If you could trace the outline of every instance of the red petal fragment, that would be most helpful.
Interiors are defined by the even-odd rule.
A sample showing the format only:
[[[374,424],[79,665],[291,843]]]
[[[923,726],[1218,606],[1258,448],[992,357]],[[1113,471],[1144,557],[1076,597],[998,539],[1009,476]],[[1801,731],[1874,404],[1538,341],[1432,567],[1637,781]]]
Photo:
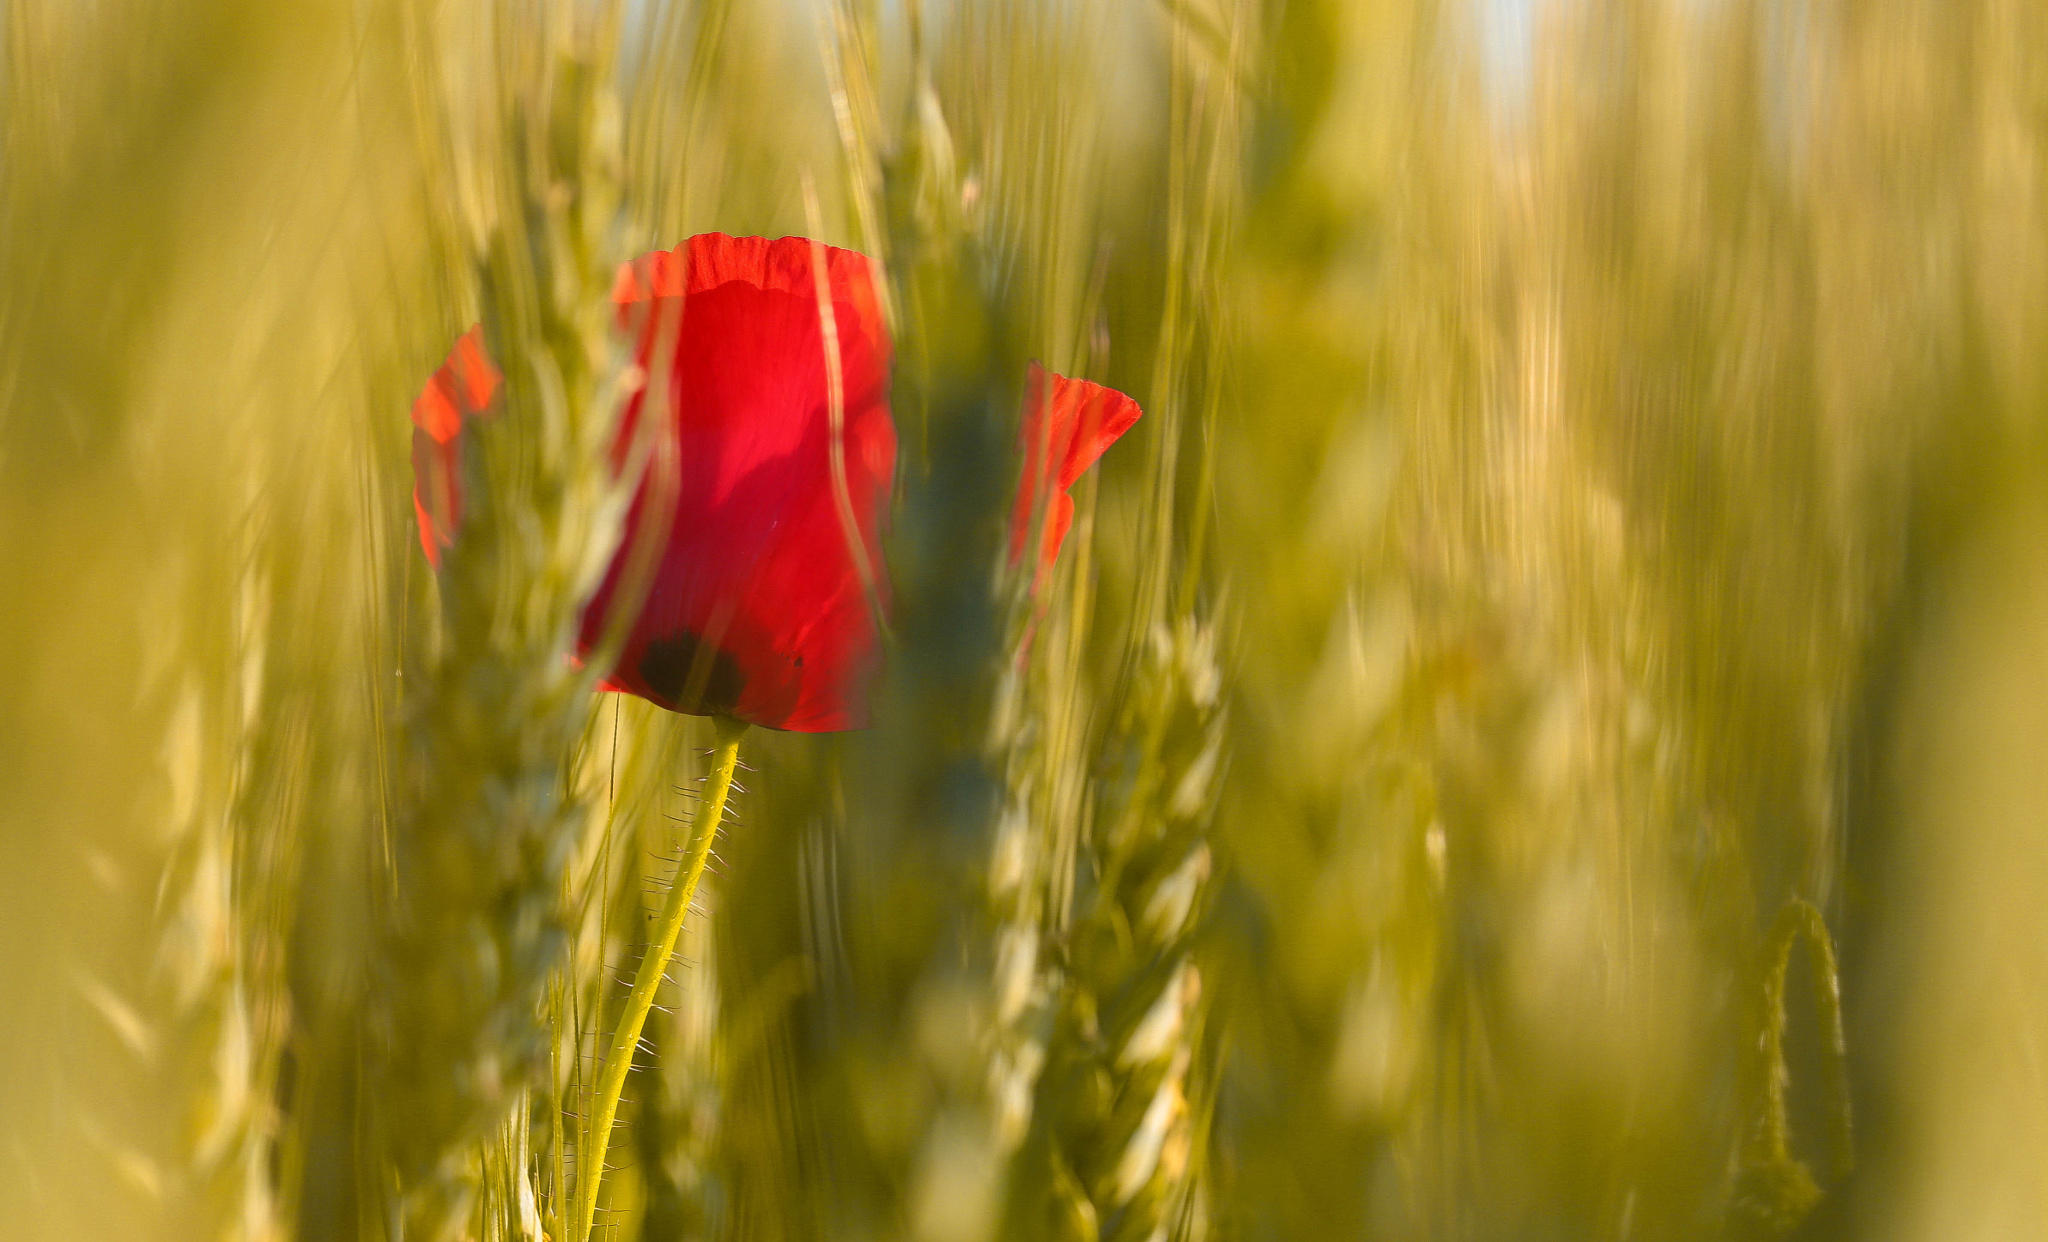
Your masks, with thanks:
[[[1074,503],[1067,492],[1087,469],[1141,417],[1136,401],[1117,390],[1050,372],[1034,360],[1028,372],[1021,440],[1024,454],[1024,469],[1011,521],[1010,562],[1015,567],[1022,559],[1031,534],[1033,513],[1042,509],[1040,540],[1040,575],[1052,566],[1071,523]]]
[[[473,326],[457,340],[451,352],[412,407],[412,422],[439,442],[448,443],[458,437],[464,417],[487,412],[502,377],[485,350],[480,326]]]
[[[438,568],[441,549],[452,545],[461,517],[460,465],[461,435],[466,419],[488,415],[502,377],[485,350],[480,326],[473,326],[461,336],[411,408],[415,426],[413,456],[415,478],[414,503],[423,548],[430,563]]]

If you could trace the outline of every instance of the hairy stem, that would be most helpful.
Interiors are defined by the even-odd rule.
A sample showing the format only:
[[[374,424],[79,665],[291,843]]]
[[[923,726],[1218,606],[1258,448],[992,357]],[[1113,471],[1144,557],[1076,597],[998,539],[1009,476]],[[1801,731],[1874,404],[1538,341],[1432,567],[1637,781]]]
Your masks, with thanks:
[[[745,723],[721,718],[717,720],[718,738],[708,785],[695,820],[695,831],[636,975],[604,1062],[593,1111],[593,1123],[586,1134],[575,1204],[575,1240],[585,1242],[591,1235],[610,1137],[625,1081],[653,1001],[667,969],[720,825],[737,763],[737,748]]]

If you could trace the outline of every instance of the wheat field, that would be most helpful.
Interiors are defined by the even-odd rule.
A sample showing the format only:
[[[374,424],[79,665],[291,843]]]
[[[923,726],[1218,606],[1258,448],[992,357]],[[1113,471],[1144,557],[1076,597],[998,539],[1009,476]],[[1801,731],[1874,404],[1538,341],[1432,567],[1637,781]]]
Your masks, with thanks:
[[[947,1242],[2048,1238],[2048,487],[2048,6],[2020,0],[7,0],[0,40],[0,1227],[6,1239]],[[635,365],[611,326],[619,264],[706,232],[811,238],[868,255],[894,350],[888,389],[898,447],[883,550],[889,605],[870,728],[825,734],[749,730],[723,804],[721,725],[592,687],[571,651],[584,602],[619,541],[623,494],[605,455]],[[1021,584],[1004,555],[1030,361],[1128,392],[1145,415],[1074,488],[1074,526],[1045,580]],[[429,565],[415,523],[408,409],[460,333],[480,322],[516,394],[482,439],[462,557]],[[710,860],[648,993],[633,984],[696,848]]]

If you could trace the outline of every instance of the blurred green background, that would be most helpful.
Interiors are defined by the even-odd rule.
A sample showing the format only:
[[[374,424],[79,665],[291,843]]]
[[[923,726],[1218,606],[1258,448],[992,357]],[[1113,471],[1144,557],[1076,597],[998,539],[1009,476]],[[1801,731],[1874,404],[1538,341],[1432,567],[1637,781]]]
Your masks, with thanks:
[[[326,0],[9,0],[0,44],[0,1155],[0,1234],[23,1238],[563,1239],[593,1068],[692,813],[709,727],[580,687],[560,658],[615,511],[601,459],[621,359],[605,328],[614,265],[700,231],[813,235],[872,254],[888,279],[901,455],[888,555],[898,605],[875,729],[828,738],[751,734],[733,823],[629,1086],[598,1233],[621,1239],[2023,1239],[2048,1228],[2048,8],[2030,0]],[[1027,648],[1027,602],[999,570],[1028,359],[1129,391],[1146,416],[1077,490],[1081,513]],[[484,440],[476,560],[436,580],[412,528],[406,407],[459,331],[481,319],[521,395]]]

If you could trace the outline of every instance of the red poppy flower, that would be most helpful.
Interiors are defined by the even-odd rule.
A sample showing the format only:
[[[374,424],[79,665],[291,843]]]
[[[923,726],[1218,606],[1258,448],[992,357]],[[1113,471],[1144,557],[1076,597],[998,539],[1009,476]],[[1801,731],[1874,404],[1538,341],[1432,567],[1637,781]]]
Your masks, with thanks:
[[[1132,398],[1114,389],[1050,372],[1034,360],[1028,371],[1021,436],[1025,465],[1011,521],[1009,559],[1013,568],[1022,561],[1036,519],[1039,524],[1039,577],[1050,569],[1073,519],[1074,502],[1068,492],[1081,475],[1141,417],[1141,410]]]
[[[615,466],[628,460],[649,394],[661,394],[664,444],[638,484],[619,549],[583,615],[577,651],[585,656],[608,635],[615,600],[644,595],[603,688],[636,694],[673,711],[728,716],[770,728],[815,732],[861,727],[866,721],[865,689],[880,660],[875,610],[887,604],[879,543],[897,447],[887,399],[889,342],[866,257],[794,236],[775,240],[704,234],[669,252],[654,252],[621,269],[614,292],[621,328],[636,335],[638,360],[652,378],[627,401],[613,454]],[[416,477],[416,501],[429,554],[452,539],[421,495],[441,486],[435,458]],[[649,579],[629,592],[627,565],[648,534],[661,539]],[[471,331],[429,388],[431,396],[461,364]],[[641,533],[648,514],[669,508],[665,531]]]

